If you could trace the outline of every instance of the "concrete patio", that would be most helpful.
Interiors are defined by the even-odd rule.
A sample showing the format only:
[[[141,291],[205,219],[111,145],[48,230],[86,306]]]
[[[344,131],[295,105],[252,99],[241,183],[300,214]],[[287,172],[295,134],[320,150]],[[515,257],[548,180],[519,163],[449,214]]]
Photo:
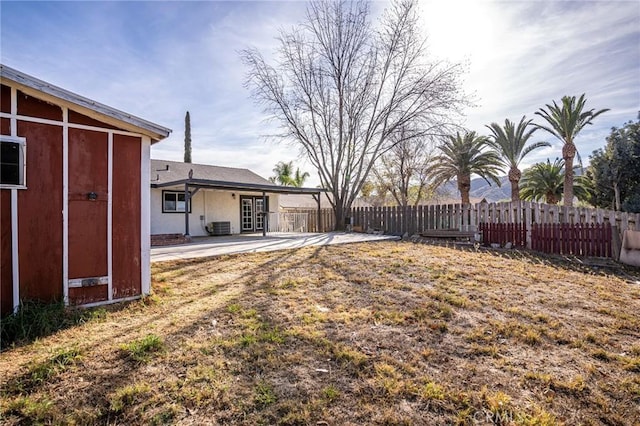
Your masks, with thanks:
[[[246,253],[293,249],[308,246],[314,246],[355,243],[369,241],[396,240],[401,239],[396,236],[357,233],[331,232],[329,233],[268,233],[265,237],[260,234],[246,234],[216,237],[194,237],[191,243],[178,245],[155,247],[151,247],[151,262],[187,259],[239,253]]]

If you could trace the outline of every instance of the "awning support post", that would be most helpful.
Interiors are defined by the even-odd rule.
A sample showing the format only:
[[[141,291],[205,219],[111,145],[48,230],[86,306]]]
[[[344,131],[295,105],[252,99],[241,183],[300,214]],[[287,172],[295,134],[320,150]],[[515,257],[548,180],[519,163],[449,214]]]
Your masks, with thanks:
[[[189,211],[190,203],[189,188],[188,183],[185,183],[184,191],[185,197],[185,237],[189,238],[190,237],[189,226]]]
[[[317,225],[319,233],[324,231],[321,227],[321,197],[320,193],[318,193],[317,200],[318,209],[317,214],[317,219],[318,225]]]
[[[263,237],[266,237],[266,232],[268,225],[268,214],[267,201],[266,192],[262,191],[263,204],[263,213],[262,211],[263,217]]]

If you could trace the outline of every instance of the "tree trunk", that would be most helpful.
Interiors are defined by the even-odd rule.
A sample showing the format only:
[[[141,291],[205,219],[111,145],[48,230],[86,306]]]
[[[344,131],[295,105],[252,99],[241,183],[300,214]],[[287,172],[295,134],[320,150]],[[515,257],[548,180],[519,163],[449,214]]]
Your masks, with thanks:
[[[461,196],[461,201],[464,206],[470,204],[470,186],[471,188],[470,179],[470,175],[465,175],[463,176],[458,176],[458,188],[460,192]]]
[[[511,184],[511,198],[512,202],[516,202],[520,200],[519,187],[519,181],[521,177],[521,172],[517,167],[512,167],[509,171],[508,178]]]
[[[334,230],[337,231],[344,231],[345,229],[344,219],[345,219],[344,211],[341,205],[336,205],[334,209],[335,221]]]
[[[545,202],[548,204],[557,204],[558,202],[558,200],[553,192],[550,191],[545,194]]]
[[[351,206],[347,199],[340,198],[337,194],[333,193],[334,198],[336,201],[334,207],[334,215],[335,219],[334,228],[335,231],[343,231],[346,229],[345,220],[350,210]]]
[[[565,207],[573,207],[573,197],[574,193],[573,188],[573,176],[574,178],[573,162],[576,152],[576,148],[573,142],[569,141],[564,144],[562,151],[564,162],[565,171],[563,192],[564,204]]]
[[[461,201],[463,205],[467,205],[470,204],[470,198],[469,191],[468,189],[466,190],[462,190],[461,193]]]
[[[617,182],[613,182],[614,198],[614,210],[616,211],[620,211],[621,209],[620,203],[621,205],[620,196],[620,191],[619,186]]]

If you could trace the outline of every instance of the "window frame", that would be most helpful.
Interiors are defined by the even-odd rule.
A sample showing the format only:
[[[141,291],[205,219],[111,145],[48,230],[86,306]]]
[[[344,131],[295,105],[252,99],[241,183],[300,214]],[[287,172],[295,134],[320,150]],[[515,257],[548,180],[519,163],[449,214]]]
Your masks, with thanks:
[[[27,162],[27,147],[26,138],[6,135],[0,135],[0,143],[11,143],[20,145],[18,162],[19,172],[19,184],[2,183],[0,180],[0,189],[27,189],[26,182],[27,172],[26,168]]]
[[[177,210],[178,195],[184,195],[185,193],[184,191],[168,190],[162,190],[162,198],[161,202],[162,206],[162,213],[175,214],[184,214],[186,210]],[[175,195],[176,210],[167,210],[165,207],[165,194],[171,194]],[[192,195],[190,190],[189,192],[189,200],[184,202],[188,205],[188,214],[192,213],[192,205],[191,201]]]

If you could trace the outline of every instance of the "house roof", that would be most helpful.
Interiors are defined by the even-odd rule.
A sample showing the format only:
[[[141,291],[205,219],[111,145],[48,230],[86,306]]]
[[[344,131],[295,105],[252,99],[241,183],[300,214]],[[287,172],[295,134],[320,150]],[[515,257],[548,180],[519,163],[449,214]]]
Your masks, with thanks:
[[[192,188],[201,188],[231,190],[241,190],[288,194],[318,194],[325,191],[319,188],[301,188],[276,185],[253,172],[248,169],[237,168],[159,160],[151,160],[151,188],[184,187],[185,183]]]
[[[188,177],[190,170],[193,170],[192,178],[211,180],[243,183],[248,184],[274,185],[270,181],[245,168],[237,168],[172,161],[151,159],[151,181],[155,184],[164,184],[170,182],[182,180]]]
[[[317,201],[305,196],[303,196],[296,194],[287,194],[279,197],[279,207],[284,210],[309,209],[313,209],[317,208]],[[333,198],[331,193],[325,192],[321,199],[321,208],[332,208],[331,201]],[[352,204],[352,207],[372,207],[372,205],[361,198],[356,198]]]
[[[307,209],[317,209],[317,201],[305,195],[295,194],[284,194],[278,198],[280,209],[284,210]],[[321,208],[330,208],[331,206],[329,199],[330,194],[326,193],[320,198],[321,204]]]
[[[73,104],[78,107],[77,110],[88,116],[107,122],[150,137],[153,143],[166,138],[172,130],[167,128],[84,97],[41,80],[4,65],[0,63],[0,75],[3,82],[7,80],[16,83],[21,91],[48,101],[57,100]],[[44,97],[38,94],[44,94]]]

